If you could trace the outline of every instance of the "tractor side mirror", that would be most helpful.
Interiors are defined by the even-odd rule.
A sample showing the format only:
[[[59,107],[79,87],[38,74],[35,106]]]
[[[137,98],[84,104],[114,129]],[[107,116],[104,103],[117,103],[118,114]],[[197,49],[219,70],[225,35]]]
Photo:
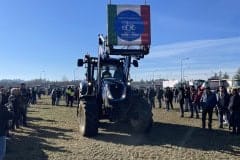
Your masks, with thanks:
[[[138,67],[138,61],[137,60],[133,60],[133,65],[134,67]]]
[[[78,59],[77,65],[79,66],[77,67],[82,67],[83,65],[83,59]]]

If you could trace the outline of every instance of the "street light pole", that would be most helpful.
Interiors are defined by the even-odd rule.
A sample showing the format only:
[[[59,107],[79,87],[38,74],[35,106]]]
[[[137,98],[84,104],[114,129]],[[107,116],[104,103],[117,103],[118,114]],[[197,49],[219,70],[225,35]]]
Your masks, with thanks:
[[[46,74],[45,70],[42,70],[40,74],[41,85],[42,83],[44,86],[45,88],[47,84],[46,83]]]
[[[182,86],[182,62],[183,60],[181,58],[181,88]]]
[[[188,56],[187,58],[181,58],[181,85],[182,87],[183,75],[183,60],[189,60]]]
[[[74,83],[76,78],[75,75],[75,69],[73,71],[74,81]]]
[[[46,74],[44,69],[43,71],[43,77],[46,82]]]
[[[73,77],[74,83],[78,80],[77,75],[78,71],[77,73],[78,69],[79,68],[74,68],[73,73]]]

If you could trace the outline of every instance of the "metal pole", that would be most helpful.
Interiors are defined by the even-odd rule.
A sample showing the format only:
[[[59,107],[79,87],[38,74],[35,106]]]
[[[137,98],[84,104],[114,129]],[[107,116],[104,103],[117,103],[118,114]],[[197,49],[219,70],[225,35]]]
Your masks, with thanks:
[[[182,86],[182,62],[183,60],[181,58],[181,88]]]
[[[184,74],[185,69],[183,69],[182,72],[182,78],[184,82],[186,82]]]
[[[219,88],[222,84],[221,83],[222,78],[222,74],[220,64],[219,66],[219,70],[220,68],[219,75]]]
[[[44,74],[44,79],[46,82],[46,72],[44,71],[43,70]]]
[[[46,87],[46,74],[45,70],[43,70],[44,80],[44,87]]]
[[[73,70],[74,80],[75,83],[75,70]]]
[[[182,68],[183,64],[183,60],[189,60],[188,56],[187,58],[181,58],[181,85],[182,87],[183,74],[183,66]]]
[[[153,75],[153,82],[154,80],[154,70],[153,73],[152,77]]]

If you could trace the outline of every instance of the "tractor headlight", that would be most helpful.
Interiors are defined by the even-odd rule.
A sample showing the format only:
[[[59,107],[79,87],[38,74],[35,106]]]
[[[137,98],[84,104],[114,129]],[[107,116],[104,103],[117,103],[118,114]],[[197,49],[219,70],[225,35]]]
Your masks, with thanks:
[[[126,98],[126,93],[123,93],[121,98],[124,99]]]
[[[93,84],[90,82],[88,82],[88,86],[91,86]]]
[[[121,99],[125,99],[126,97],[126,88],[125,88],[121,97]]]
[[[131,84],[131,82],[127,82],[127,85],[130,86]]]

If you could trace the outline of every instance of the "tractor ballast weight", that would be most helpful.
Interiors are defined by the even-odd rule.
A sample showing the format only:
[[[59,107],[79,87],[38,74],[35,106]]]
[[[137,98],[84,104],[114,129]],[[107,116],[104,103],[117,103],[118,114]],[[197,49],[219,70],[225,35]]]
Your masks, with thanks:
[[[80,103],[77,110],[78,119],[79,119],[80,132],[82,135],[87,137],[94,136],[98,133],[98,125],[100,119],[108,119],[115,122],[122,121],[129,122],[135,132],[146,132],[150,130],[153,121],[151,107],[144,98],[133,92],[130,84],[132,80],[130,77],[130,66],[138,67],[138,60],[139,60],[149,53],[151,39],[150,34],[150,7],[147,5],[112,5],[108,5],[108,36],[99,35],[99,50],[98,57],[92,57],[88,54],[82,59],[78,59],[78,66],[80,67],[85,66],[86,69],[85,78],[80,84]],[[115,55],[113,59],[112,55]]]

